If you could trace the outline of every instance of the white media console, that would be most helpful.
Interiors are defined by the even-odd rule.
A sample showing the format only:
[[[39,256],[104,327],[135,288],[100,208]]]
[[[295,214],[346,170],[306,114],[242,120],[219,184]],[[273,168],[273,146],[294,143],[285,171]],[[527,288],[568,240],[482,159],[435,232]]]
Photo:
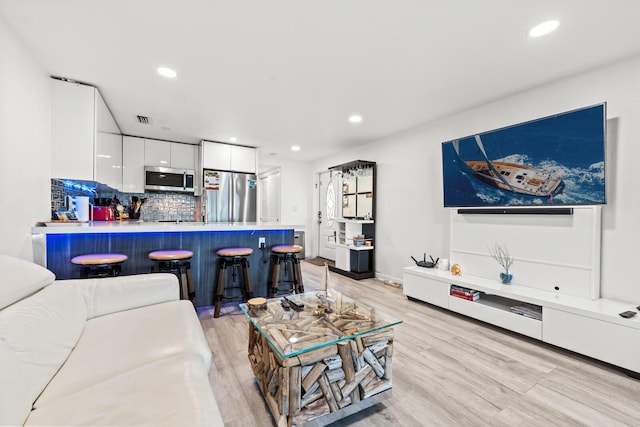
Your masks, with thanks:
[[[619,313],[636,308],[634,304],[599,298],[599,280],[600,208],[578,208],[570,218],[542,218],[526,215],[463,216],[453,210],[451,222],[451,263],[460,263],[463,275],[456,276],[448,271],[412,266],[404,269],[403,278],[404,293],[407,297],[425,302],[624,368],[637,377],[640,372],[640,315],[630,319],[620,318]],[[498,278],[496,263],[488,254],[487,245],[491,245],[496,235],[500,242],[508,245],[516,259],[514,270],[517,279],[520,264],[522,275],[514,284],[504,286]],[[449,294],[452,285],[479,291],[481,297],[476,301],[469,301]],[[529,304],[540,320],[514,313],[510,308],[523,303]],[[537,256],[540,248],[550,246],[555,257]],[[544,222],[550,222],[549,230],[544,230]]]

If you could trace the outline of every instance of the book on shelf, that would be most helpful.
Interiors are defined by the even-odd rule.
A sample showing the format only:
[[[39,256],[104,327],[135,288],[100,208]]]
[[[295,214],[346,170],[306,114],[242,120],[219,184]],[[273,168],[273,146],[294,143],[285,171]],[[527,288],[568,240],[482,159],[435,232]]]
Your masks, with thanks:
[[[457,298],[464,299],[470,301],[476,301],[480,299],[480,295],[479,294],[471,296],[452,292],[450,295],[455,297]]]
[[[480,292],[476,290],[459,286],[455,285],[451,285],[450,288],[450,294],[457,293],[455,294],[471,296],[480,295]]]
[[[512,306],[510,308],[510,312],[517,314],[533,319],[538,320],[542,320],[542,315],[541,308],[536,306],[525,304],[520,305]]]

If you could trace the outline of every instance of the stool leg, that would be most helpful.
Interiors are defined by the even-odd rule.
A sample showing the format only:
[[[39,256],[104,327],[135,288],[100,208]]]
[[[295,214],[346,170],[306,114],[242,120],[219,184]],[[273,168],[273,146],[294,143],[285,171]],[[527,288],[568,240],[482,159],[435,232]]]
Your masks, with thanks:
[[[219,316],[222,299],[223,294],[224,290],[224,285],[226,273],[226,265],[227,263],[225,259],[222,259],[219,271],[218,277],[217,288],[215,297],[215,301],[214,318],[218,318]]]
[[[249,261],[246,257],[242,259],[242,268],[244,277],[245,291],[245,301],[247,301],[253,297],[252,290],[250,274],[250,266]]]
[[[195,291],[192,274],[190,263],[191,262],[185,262],[186,277],[188,293],[188,296],[192,303],[193,303],[194,307],[196,307],[196,300]]]
[[[304,293],[303,279],[302,278],[300,264],[300,260],[294,255],[292,260],[294,267],[294,279],[297,293]]]
[[[187,281],[186,272],[184,267],[180,262],[177,266],[178,274],[180,285],[180,289],[181,299],[188,299],[189,293],[187,286]]]
[[[273,298],[277,297],[280,268],[280,258],[276,255],[272,255],[273,271],[272,281],[271,288],[271,293],[270,297]]]
[[[268,271],[267,290],[270,296],[271,298],[272,296],[271,291],[273,287],[273,280],[274,268],[273,255],[269,255],[269,267]]]

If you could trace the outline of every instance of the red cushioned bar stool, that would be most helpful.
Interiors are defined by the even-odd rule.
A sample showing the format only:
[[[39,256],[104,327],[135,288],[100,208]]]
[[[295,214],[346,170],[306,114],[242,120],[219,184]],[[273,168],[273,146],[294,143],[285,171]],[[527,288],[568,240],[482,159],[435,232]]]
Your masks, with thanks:
[[[80,273],[80,278],[90,278],[116,276],[121,273],[121,265],[128,259],[127,255],[115,253],[97,253],[95,254],[86,254],[77,256],[71,259],[72,264],[81,266]]]
[[[248,256],[254,252],[251,248],[236,247],[234,248],[227,248],[219,249],[216,253],[220,258],[218,276],[214,301],[215,308],[214,311],[214,318],[219,317],[221,306],[223,299],[234,299],[234,297],[225,295],[226,290],[238,289],[242,289],[243,300],[247,301],[252,298],[252,294],[249,264]],[[228,265],[232,267],[232,282],[231,286],[226,286],[227,270]],[[232,285],[237,281],[237,286]]]
[[[170,249],[168,250],[157,250],[149,253],[148,258],[153,261],[157,262],[159,272],[167,272],[175,274],[178,277],[180,289],[180,299],[189,299],[196,306],[194,283],[193,282],[190,261],[193,255],[193,251],[180,249]]]
[[[302,251],[302,246],[296,245],[279,245],[271,248],[269,275],[269,280],[268,284],[270,291],[270,297],[273,298],[277,297],[279,292],[281,283],[289,283],[288,289],[284,292],[288,294],[295,293],[304,293],[304,289],[299,260],[296,255]],[[280,273],[281,267],[284,267],[284,277],[280,278]]]

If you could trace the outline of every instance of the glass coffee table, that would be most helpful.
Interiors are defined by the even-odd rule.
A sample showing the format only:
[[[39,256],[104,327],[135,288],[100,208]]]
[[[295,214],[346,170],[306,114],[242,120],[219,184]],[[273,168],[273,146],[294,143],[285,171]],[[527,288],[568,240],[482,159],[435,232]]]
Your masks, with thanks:
[[[244,303],[239,306],[250,320],[249,327],[248,357],[260,388],[277,425],[325,425],[362,410],[391,396],[393,344],[393,326],[403,323],[335,291],[323,292],[311,292],[266,300],[265,304],[255,305]]]

